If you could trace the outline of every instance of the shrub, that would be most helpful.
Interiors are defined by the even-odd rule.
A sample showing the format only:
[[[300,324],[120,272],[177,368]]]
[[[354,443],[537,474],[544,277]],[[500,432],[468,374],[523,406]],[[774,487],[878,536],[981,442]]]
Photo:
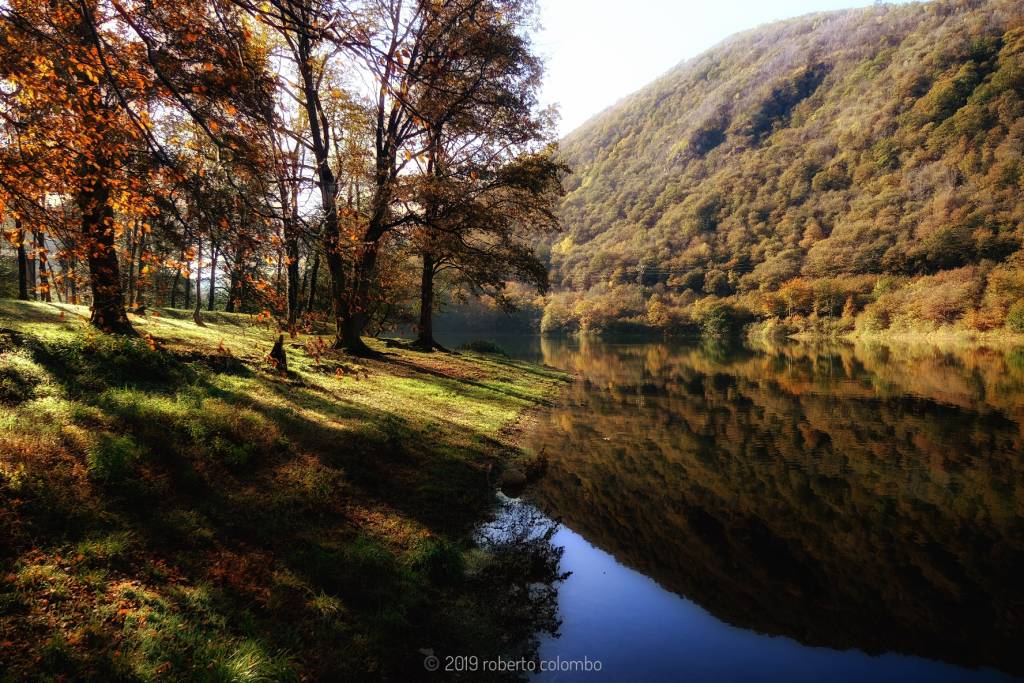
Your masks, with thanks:
[[[475,340],[464,343],[460,348],[463,350],[479,353],[499,355],[504,356],[508,355],[500,346],[493,342],[486,340]]]
[[[873,305],[867,308],[862,315],[857,318],[857,326],[866,331],[879,331],[887,329],[890,325],[891,321],[889,312],[883,306]]]
[[[717,304],[708,309],[699,319],[700,328],[703,336],[713,338],[722,338],[737,335],[742,324],[741,318],[735,308],[724,304]]]
[[[1007,316],[1006,323],[1007,327],[1012,331],[1017,332],[1024,333],[1024,298],[1012,306]]]

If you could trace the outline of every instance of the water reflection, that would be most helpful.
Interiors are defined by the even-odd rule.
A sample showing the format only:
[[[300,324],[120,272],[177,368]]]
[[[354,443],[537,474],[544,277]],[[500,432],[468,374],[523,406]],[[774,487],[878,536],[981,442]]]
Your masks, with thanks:
[[[543,361],[579,375],[562,405],[547,416],[533,438],[550,459],[549,472],[533,494],[538,503],[591,543],[733,626],[830,648],[911,654],[964,666],[985,666],[1024,675],[1024,488],[1024,352],[871,346],[736,349],[658,344],[613,345],[586,341],[542,340]]]

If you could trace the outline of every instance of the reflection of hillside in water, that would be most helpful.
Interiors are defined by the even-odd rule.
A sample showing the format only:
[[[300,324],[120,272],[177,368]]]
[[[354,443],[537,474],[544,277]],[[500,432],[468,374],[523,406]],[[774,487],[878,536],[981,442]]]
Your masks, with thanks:
[[[1024,487],[1024,354],[857,347],[814,349],[803,347],[733,351],[656,344],[628,346],[544,341],[545,362],[580,374],[565,402],[537,432],[536,445],[551,457],[549,473],[536,493],[543,505],[596,545],[735,625],[823,646],[915,654],[969,665],[984,664],[1024,674]]]

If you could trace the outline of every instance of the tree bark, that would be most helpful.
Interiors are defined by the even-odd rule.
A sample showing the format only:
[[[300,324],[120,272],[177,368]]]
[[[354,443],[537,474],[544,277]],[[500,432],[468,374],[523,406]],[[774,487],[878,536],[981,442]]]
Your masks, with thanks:
[[[83,169],[83,180],[77,198],[82,224],[82,233],[86,241],[92,298],[91,324],[106,332],[121,334],[135,334],[127,315],[121,283],[118,259],[115,246],[113,209],[110,203],[110,189],[105,179],[90,169]]]
[[[144,302],[142,296],[144,262],[144,258],[146,242],[146,235],[145,231],[141,231],[138,242],[137,273],[134,293],[132,297],[132,302],[133,308],[144,309]]]
[[[176,270],[174,279],[172,282],[169,305],[170,308],[175,308],[177,295],[178,286],[181,278],[181,269],[180,267]]]
[[[52,302],[51,285],[50,273],[48,271],[48,261],[45,249],[45,238],[41,232],[35,231],[35,240],[37,247],[37,260],[39,271],[39,295],[40,299],[46,302]]]
[[[299,248],[298,239],[294,232],[286,226],[285,231],[285,241],[287,264],[287,305],[288,329],[291,336],[295,337],[299,303],[300,274],[299,269]]]
[[[418,334],[415,346],[425,351],[432,351],[438,346],[433,336],[434,279],[435,270],[435,263],[431,254],[424,252],[422,260],[420,303],[420,312]]]
[[[201,312],[202,304],[201,288],[202,278],[202,267],[201,263],[202,249],[202,242],[201,238],[197,238],[197,250],[196,254],[197,262],[197,266],[195,294],[195,306],[193,310],[193,320],[196,325],[201,327],[205,327]]]
[[[211,243],[211,261],[208,296],[208,310],[213,312],[215,304],[215,294],[216,288],[215,284],[217,264],[219,253],[219,245],[216,243]]]
[[[343,321],[342,332],[342,342],[343,348],[357,355],[366,355],[372,352],[361,339],[368,321],[369,307],[369,297],[373,274],[375,270],[379,245],[376,241],[368,241],[364,246],[357,270],[356,278],[346,316]]]
[[[134,308],[135,300],[135,281],[136,277],[135,264],[135,258],[137,242],[136,235],[138,228],[134,227],[127,233],[128,239],[128,265],[127,282],[127,304],[129,309]]]
[[[319,267],[319,252],[317,251],[314,255],[313,263],[310,275],[308,297],[305,310],[311,313],[314,309]]]
[[[189,272],[185,277],[185,284],[184,288],[185,296],[184,308],[187,310],[191,308],[191,294],[192,290],[191,283],[191,273]],[[191,260],[189,260],[186,265],[186,272],[191,270]]]
[[[37,257],[35,240],[33,236],[30,250],[26,251],[27,257],[27,273],[28,293],[31,300],[38,300],[37,273]]]
[[[24,242],[25,237],[20,217],[15,222],[17,245],[18,277],[18,298],[21,300],[29,300],[28,273],[28,260]]]
[[[244,248],[239,244],[236,249],[229,285],[229,294],[225,309],[226,312],[232,313],[241,307],[241,302],[244,272]]]

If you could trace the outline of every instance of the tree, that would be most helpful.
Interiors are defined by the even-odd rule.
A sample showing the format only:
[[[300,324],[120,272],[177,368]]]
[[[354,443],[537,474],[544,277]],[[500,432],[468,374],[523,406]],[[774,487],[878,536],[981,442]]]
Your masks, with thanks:
[[[521,277],[543,290],[547,287],[546,270],[520,240],[532,232],[540,232],[557,227],[552,205],[560,194],[561,167],[550,154],[530,154],[550,139],[547,116],[537,108],[537,95],[542,67],[523,31],[534,22],[535,4],[522,0],[493,0],[486,2],[446,2],[428,29],[444,33],[432,43],[432,61],[428,62],[409,100],[424,129],[422,176],[417,204],[421,209],[418,239],[422,257],[418,346],[428,351],[438,346],[433,337],[434,279],[444,269],[453,269],[477,291],[500,290],[507,278]],[[527,166],[534,177],[518,172]]]
[[[37,215],[49,214],[49,197],[72,198],[77,224],[70,244],[88,265],[92,297],[92,323],[105,331],[130,333],[116,242],[128,222],[146,225],[158,212],[156,186],[198,188],[201,180],[177,165],[173,154],[165,148],[159,121],[181,115],[194,122],[216,147],[221,158],[244,159],[247,155],[247,116],[266,83],[261,62],[251,48],[246,33],[227,3],[196,1],[127,4],[103,0],[53,0],[47,3],[13,0],[0,9],[0,76],[9,89],[2,92],[2,112],[18,144],[5,146],[0,173],[0,207],[14,202],[32,207]]]

